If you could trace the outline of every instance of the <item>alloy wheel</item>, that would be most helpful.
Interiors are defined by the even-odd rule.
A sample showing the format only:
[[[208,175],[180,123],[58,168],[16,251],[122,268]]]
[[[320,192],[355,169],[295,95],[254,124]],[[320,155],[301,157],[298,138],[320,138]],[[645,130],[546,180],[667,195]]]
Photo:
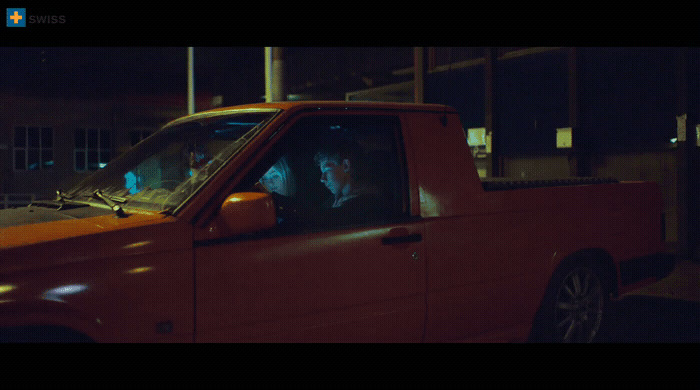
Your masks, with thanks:
[[[600,279],[593,269],[585,267],[579,267],[571,271],[561,282],[555,302],[555,333],[557,342],[566,342],[585,343],[592,342],[596,335],[602,322],[604,299],[604,293]]]

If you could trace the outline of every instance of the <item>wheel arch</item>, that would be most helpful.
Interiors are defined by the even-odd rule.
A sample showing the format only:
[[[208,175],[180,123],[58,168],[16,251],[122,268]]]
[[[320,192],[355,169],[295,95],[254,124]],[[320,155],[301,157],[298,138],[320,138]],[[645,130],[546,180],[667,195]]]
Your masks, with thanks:
[[[541,326],[547,315],[546,303],[556,289],[556,282],[563,276],[563,273],[579,265],[586,265],[591,266],[600,271],[603,287],[607,296],[616,296],[618,293],[618,274],[613,257],[605,250],[601,248],[584,248],[576,251],[566,256],[558,263],[549,276],[545,292],[539,303],[537,311],[533,319],[528,341],[535,341],[542,340]]]
[[[18,342],[22,343],[29,342],[63,342],[86,343],[96,342],[93,338],[84,333],[63,325],[50,325],[39,324],[35,325],[27,325],[13,326],[0,328],[0,342],[6,343]]]
[[[603,282],[608,294],[615,296],[618,294],[618,274],[613,257],[604,249],[600,248],[588,248],[578,250],[568,255],[559,263],[550,277],[550,284],[555,274],[560,270],[578,264],[589,264],[594,266],[600,270],[604,279]]]
[[[0,309],[4,314],[0,318],[0,342],[29,342],[33,341],[42,342],[94,342],[98,340],[99,324],[97,320],[90,320],[85,314],[53,302],[26,302],[26,306],[17,301],[12,304],[4,303]]]

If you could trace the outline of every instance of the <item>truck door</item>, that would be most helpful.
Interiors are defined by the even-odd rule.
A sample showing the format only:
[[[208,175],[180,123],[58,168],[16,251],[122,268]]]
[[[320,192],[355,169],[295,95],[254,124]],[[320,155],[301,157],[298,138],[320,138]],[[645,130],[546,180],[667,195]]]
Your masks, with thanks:
[[[425,271],[422,223],[409,217],[407,185],[398,118],[393,116],[338,113],[321,111],[298,119],[285,130],[271,148],[262,154],[236,190],[245,191],[262,184],[273,194],[278,210],[278,226],[270,231],[252,235],[220,238],[196,243],[196,340],[200,342],[241,341],[343,342],[422,341],[425,307]],[[354,190],[334,196],[330,173],[324,173],[317,153],[327,145],[337,146],[339,142],[356,146],[354,155],[341,153],[338,165],[353,174]]]

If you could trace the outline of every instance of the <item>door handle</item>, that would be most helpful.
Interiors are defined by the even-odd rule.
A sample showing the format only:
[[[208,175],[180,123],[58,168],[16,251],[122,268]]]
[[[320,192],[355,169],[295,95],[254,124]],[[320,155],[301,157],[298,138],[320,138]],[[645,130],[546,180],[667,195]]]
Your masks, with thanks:
[[[389,245],[405,243],[416,242],[420,242],[422,239],[422,235],[418,233],[414,234],[410,234],[408,235],[396,236],[382,237],[382,245]]]

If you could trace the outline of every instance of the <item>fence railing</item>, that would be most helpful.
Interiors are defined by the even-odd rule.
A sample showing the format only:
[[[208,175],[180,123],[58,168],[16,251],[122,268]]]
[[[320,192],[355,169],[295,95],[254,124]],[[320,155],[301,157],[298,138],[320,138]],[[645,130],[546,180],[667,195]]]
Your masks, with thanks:
[[[0,209],[23,207],[28,205],[35,200],[35,194],[11,193],[4,194],[0,194]]]

